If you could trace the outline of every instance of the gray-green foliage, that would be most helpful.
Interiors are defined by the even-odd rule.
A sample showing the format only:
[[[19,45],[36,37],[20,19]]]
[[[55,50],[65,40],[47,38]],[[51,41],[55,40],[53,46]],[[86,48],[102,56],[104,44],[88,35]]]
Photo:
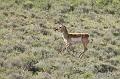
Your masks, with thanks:
[[[119,79],[120,77],[120,39],[120,0],[0,0],[0,79]],[[68,28],[69,32],[88,32],[90,35],[90,42],[88,46],[88,50],[80,60],[79,55],[83,50],[82,44],[80,45],[74,45],[73,48],[75,50],[65,51],[61,51],[65,46],[62,38],[60,33],[54,30],[55,28],[59,26],[59,23],[63,23]]]

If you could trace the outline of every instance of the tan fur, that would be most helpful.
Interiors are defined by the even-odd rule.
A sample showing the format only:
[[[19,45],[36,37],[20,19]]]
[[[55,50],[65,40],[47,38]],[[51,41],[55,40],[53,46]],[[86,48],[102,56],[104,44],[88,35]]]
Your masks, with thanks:
[[[82,43],[84,47],[84,53],[87,49],[87,45],[89,42],[88,37],[89,39],[89,34],[87,33],[68,33],[68,32],[65,26],[63,25],[60,26],[60,27],[55,30],[59,30],[63,35],[63,37],[66,47],[66,49],[70,46],[77,43]]]

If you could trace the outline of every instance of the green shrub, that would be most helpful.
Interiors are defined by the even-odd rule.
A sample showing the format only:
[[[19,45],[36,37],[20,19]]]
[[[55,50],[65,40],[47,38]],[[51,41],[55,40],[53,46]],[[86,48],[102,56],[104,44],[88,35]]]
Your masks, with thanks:
[[[32,9],[33,7],[33,2],[31,1],[25,1],[25,3],[23,5],[24,8],[27,9]]]
[[[120,52],[120,46],[119,42],[120,38],[120,32],[119,27],[120,21],[119,17],[120,13],[120,0],[0,0],[0,78],[7,79],[93,79],[93,78],[97,79],[101,78],[106,79],[107,78],[115,79],[119,78],[119,73],[116,71],[114,71],[114,68],[119,68],[120,64],[119,58]],[[59,23],[64,24],[67,28],[69,32],[85,32],[89,33],[90,37],[89,38],[90,42],[88,45],[88,50],[84,54],[82,58],[79,58],[79,54],[84,50],[82,44],[73,45],[73,50],[65,51],[61,51],[65,46],[64,41],[62,37],[60,32],[53,30],[60,25]]]

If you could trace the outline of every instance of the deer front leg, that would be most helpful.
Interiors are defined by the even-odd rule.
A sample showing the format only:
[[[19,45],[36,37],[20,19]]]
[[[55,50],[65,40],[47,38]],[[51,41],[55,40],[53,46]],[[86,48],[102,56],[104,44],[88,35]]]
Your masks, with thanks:
[[[70,47],[70,44],[68,42],[66,45],[66,50],[68,51]]]
[[[68,44],[70,43],[66,43],[65,45],[66,46],[62,48],[62,52],[66,50],[68,51],[70,45]]]

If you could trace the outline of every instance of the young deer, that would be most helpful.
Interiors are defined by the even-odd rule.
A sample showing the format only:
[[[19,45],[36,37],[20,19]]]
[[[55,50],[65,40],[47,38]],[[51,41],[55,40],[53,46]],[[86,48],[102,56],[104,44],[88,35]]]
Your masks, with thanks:
[[[87,33],[68,33],[67,29],[64,25],[60,25],[62,26],[59,26],[59,28],[55,29],[59,31],[63,34],[63,38],[66,45],[66,49],[69,49],[67,48],[74,44],[78,43],[82,43],[84,47],[84,49],[83,54],[86,50],[87,52],[87,45],[89,42],[88,37],[89,39],[89,34]]]

